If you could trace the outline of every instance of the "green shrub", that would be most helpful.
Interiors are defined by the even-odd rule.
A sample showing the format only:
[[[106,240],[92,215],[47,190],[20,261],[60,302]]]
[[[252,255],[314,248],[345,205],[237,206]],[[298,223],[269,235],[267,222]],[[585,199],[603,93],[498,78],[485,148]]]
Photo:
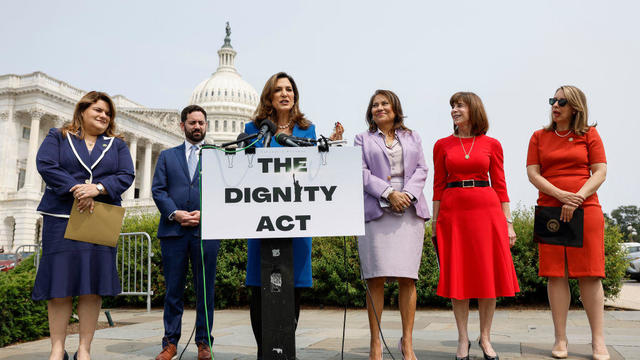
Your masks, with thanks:
[[[314,239],[312,251],[312,267],[314,282],[313,288],[308,289],[303,292],[302,300],[304,304],[320,306],[343,306],[347,301],[350,307],[364,307],[366,298],[365,287],[360,278],[360,269],[356,237],[325,237]],[[538,246],[532,241],[533,219],[533,208],[520,208],[513,211],[514,225],[518,239],[512,250],[513,259],[521,290],[515,297],[499,298],[499,304],[547,304],[546,279],[538,276]],[[248,303],[246,289],[244,285],[246,266],[246,240],[223,240],[221,244],[218,260],[216,284],[216,308],[221,309],[231,306],[242,306]],[[422,259],[417,286],[417,306],[450,306],[449,300],[436,295],[438,272],[436,257],[431,241],[431,223],[427,221]],[[152,238],[154,256],[152,262],[152,288],[154,292],[151,303],[155,306],[162,306],[164,295],[164,278],[162,274],[162,267],[160,247],[156,234],[159,214],[126,218],[123,232],[143,231],[149,233]],[[616,226],[608,225],[605,231],[606,279],[602,280],[606,298],[613,298],[619,293],[626,266],[624,254],[618,245],[623,237]],[[105,306],[144,306],[147,298],[139,296],[120,296],[115,298],[105,299]],[[185,293],[185,305],[191,307],[195,306],[195,292],[192,283],[192,275],[189,268]],[[397,305],[398,287],[396,281],[385,285],[386,304]],[[577,281],[570,280],[573,304],[578,302],[578,293]]]
[[[240,306],[247,303],[247,293],[244,283],[246,268],[246,258],[247,246],[245,240],[226,240],[221,242],[217,265],[216,288],[215,300],[216,308],[222,309],[231,306]],[[152,244],[151,279],[151,287],[153,294],[151,298],[152,306],[161,307],[164,303],[165,288],[160,241],[157,237],[157,231],[159,220],[159,213],[130,216],[125,219],[122,232],[145,232],[150,235]],[[103,302],[103,308],[129,306],[141,307],[146,306],[146,296],[118,296],[116,297],[104,297]],[[184,302],[186,307],[195,307],[196,301],[195,289],[193,285],[193,274],[189,265],[185,282]],[[118,248],[119,259],[124,249]],[[144,283],[146,287],[146,266],[143,273],[145,279]]]
[[[21,262],[17,267],[8,272],[0,272],[0,347],[19,341],[27,341],[40,338],[49,334],[48,323],[47,306],[45,301],[31,301],[31,294],[35,278],[35,269],[33,265],[33,259],[30,257]]]
[[[322,306],[342,306],[347,302],[350,307],[363,307],[366,299],[364,283],[360,278],[360,270],[356,239],[352,237],[327,237],[314,239],[312,251],[313,288],[303,291],[303,304]],[[8,272],[0,272],[0,347],[18,341],[28,341],[48,335],[46,301],[33,302],[30,295],[35,277],[33,262],[30,258],[22,262],[14,269]],[[538,247],[532,240],[533,208],[521,208],[514,211],[514,227],[519,239],[511,250],[521,290],[515,297],[498,299],[500,304],[547,304],[546,279],[538,276]],[[248,305],[245,283],[247,240],[223,240],[221,244],[218,260],[216,284],[216,309]],[[152,275],[152,306],[162,306],[165,292],[160,245],[156,235],[159,218],[158,213],[149,215],[126,217],[122,232],[147,232],[152,240]],[[450,306],[449,300],[435,295],[438,279],[438,272],[435,253],[431,241],[431,223],[427,222],[421,263],[417,285],[417,306]],[[623,237],[616,225],[608,224],[605,230],[605,269],[607,278],[602,281],[606,298],[613,298],[618,295],[627,264],[624,252],[619,245]],[[146,307],[146,297],[139,296],[104,297],[103,304],[105,308],[123,306]],[[185,303],[186,307],[195,307],[195,290],[192,284],[192,274],[189,268],[186,282]],[[398,292],[397,282],[385,284],[386,304],[396,305]],[[578,303],[578,290],[576,281],[570,280],[573,304]]]

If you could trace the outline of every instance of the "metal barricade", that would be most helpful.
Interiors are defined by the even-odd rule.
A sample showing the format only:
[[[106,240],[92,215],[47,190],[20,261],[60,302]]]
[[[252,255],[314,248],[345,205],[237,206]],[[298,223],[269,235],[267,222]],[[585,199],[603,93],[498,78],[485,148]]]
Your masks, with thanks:
[[[118,295],[133,295],[135,296],[146,295],[147,299],[147,311],[150,312],[151,308],[151,295],[153,295],[151,288],[151,258],[153,255],[151,237],[145,232],[134,232],[130,233],[121,233],[119,240],[119,249],[116,264],[120,273],[122,292]],[[146,277],[146,292],[144,281]],[[146,268],[146,276],[145,275],[145,266]]]
[[[21,261],[26,257],[31,256],[29,255],[34,254],[34,260],[33,258],[35,268],[37,273],[39,265],[41,253],[40,252],[40,245],[34,244],[26,244],[20,246],[16,249],[15,253]]]

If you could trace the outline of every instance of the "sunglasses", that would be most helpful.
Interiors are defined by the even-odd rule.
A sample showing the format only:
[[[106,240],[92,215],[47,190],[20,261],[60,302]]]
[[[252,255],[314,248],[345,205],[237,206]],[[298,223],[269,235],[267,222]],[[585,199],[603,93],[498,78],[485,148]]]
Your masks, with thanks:
[[[549,103],[550,105],[554,105],[557,101],[560,107],[564,107],[568,102],[566,98],[559,99],[557,98],[549,98]]]

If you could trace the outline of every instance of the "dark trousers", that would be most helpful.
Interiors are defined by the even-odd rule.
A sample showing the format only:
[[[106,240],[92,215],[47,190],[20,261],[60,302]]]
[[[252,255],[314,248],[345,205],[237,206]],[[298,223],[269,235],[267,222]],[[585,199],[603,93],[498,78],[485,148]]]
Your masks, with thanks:
[[[257,345],[257,358],[262,360],[262,317],[261,294],[261,288],[256,286],[247,286],[250,290],[250,315],[251,325]],[[300,302],[302,290],[304,288],[296,288],[294,290],[295,321],[295,328],[297,329],[300,311]]]
[[[201,250],[200,237],[191,234],[181,237],[167,237],[161,239],[161,248],[166,290],[163,315],[165,332],[162,342],[163,347],[171,343],[177,345],[180,338],[184,303],[183,297],[188,263],[190,262],[194,279],[194,285],[196,292],[196,334],[195,339],[196,343],[213,343],[213,338],[210,333],[213,329],[214,300],[217,257],[220,244],[220,240],[203,240],[202,245],[204,256],[201,256]],[[207,321],[205,315],[203,274],[203,267],[202,258],[204,258],[206,289],[206,297],[209,332],[207,332]]]

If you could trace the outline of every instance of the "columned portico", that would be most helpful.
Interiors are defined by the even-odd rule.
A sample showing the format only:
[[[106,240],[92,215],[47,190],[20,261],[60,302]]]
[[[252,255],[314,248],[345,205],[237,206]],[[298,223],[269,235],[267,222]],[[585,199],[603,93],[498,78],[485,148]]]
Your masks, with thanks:
[[[0,111],[0,132],[5,138],[0,144],[0,169],[12,169],[9,165],[10,158],[9,154],[12,150],[11,147],[12,142],[7,139],[10,135],[9,128],[12,124],[12,122],[9,118],[11,114],[9,110]],[[9,180],[9,176],[0,176],[0,194],[10,191]]]
[[[129,149],[134,167],[135,169],[137,158],[137,153],[138,137],[132,134],[128,134],[129,145]],[[134,199],[135,195],[135,181],[131,186],[125,193],[123,198],[126,200],[130,200]],[[137,168],[136,173],[137,175]]]
[[[152,153],[153,145],[150,140],[144,140],[145,151],[144,152],[143,166],[142,177],[143,180],[141,189],[140,198],[150,198],[151,196],[152,166]]]
[[[28,113],[31,117],[29,136],[29,140],[27,161],[25,183],[22,190],[26,192],[40,192],[41,179],[37,172],[36,165],[36,157],[39,145],[40,145],[39,137],[40,129],[40,123],[42,116],[46,113],[42,109],[35,107],[30,109]]]

